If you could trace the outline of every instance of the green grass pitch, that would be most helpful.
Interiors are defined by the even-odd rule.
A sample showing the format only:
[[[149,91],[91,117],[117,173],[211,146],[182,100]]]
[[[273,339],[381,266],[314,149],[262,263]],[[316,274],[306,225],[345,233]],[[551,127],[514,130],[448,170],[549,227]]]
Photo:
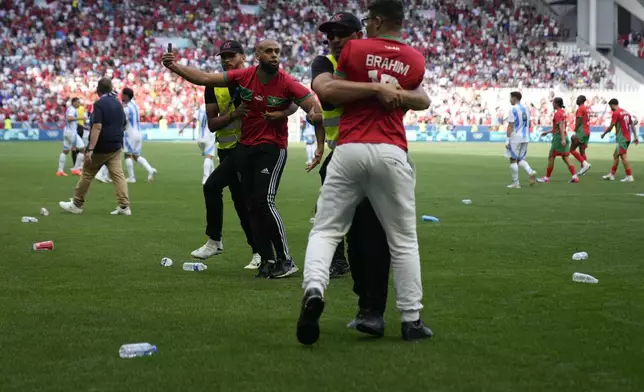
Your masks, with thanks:
[[[520,173],[524,189],[507,189],[509,171],[502,144],[411,144],[411,153],[417,168],[417,213],[439,216],[441,224],[418,222],[425,295],[423,317],[435,332],[435,339],[415,344],[402,342],[392,289],[386,317],[386,337],[376,341],[344,326],[355,314],[357,304],[349,277],[333,281],[329,288],[320,341],[313,349],[300,346],[294,338],[301,296],[301,273],[280,281],[255,280],[243,267],[251,258],[226,191],[224,234],[225,253],[209,261],[205,273],[182,272],[181,262],[204,241],[204,208],[200,184],[202,160],[195,145],[183,143],[146,143],[143,154],[159,172],[154,184],[146,183],[143,168],[137,167],[138,183],[130,185],[133,217],[109,216],[115,205],[112,185],[93,183],[83,216],[62,212],[56,203],[71,197],[76,177],[55,177],[59,143],[0,143],[0,391],[433,391],[644,391],[644,198],[633,195],[644,192],[644,146],[630,148],[636,183],[604,182],[599,177],[609,169],[613,145],[592,145],[588,152],[593,168],[578,184],[568,184],[568,170],[558,160],[551,183],[529,187],[524,173]],[[304,173],[304,147],[293,143],[276,202],[286,224],[291,251],[301,269],[313,208],[319,189],[318,173]],[[120,344],[146,341],[159,346],[156,356],[126,360],[117,357]],[[548,145],[531,145],[529,163],[543,176]],[[572,283],[572,272],[590,273],[599,279],[598,286]],[[35,253],[31,249],[32,242],[54,240],[54,252]],[[571,261],[571,254],[579,249],[590,253],[588,261]],[[24,214],[41,218],[35,225],[19,222]],[[176,261],[171,269],[158,264],[164,255]],[[37,216],[41,206],[51,210],[49,218]],[[474,200],[472,205],[460,204],[466,198]]]

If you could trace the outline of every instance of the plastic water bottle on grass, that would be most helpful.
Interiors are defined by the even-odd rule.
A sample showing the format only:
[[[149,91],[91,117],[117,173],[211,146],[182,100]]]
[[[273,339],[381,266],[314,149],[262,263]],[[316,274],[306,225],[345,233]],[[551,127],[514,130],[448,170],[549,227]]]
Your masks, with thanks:
[[[203,271],[207,269],[207,265],[203,263],[197,262],[186,262],[184,263],[183,264],[183,270],[186,271]]]
[[[590,275],[582,273],[576,272],[575,272],[572,277],[573,282],[587,283],[592,284],[596,284],[598,283],[598,279]]]
[[[119,352],[119,356],[126,359],[138,357],[149,356],[153,355],[157,351],[157,347],[148,343],[136,343],[132,344],[125,344],[120,347]]]

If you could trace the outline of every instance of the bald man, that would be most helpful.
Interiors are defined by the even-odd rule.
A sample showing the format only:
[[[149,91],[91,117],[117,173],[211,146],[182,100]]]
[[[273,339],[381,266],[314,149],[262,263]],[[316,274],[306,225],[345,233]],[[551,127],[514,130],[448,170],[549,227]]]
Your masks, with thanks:
[[[321,108],[309,90],[289,75],[280,69],[280,47],[275,40],[264,40],[257,46],[255,56],[260,64],[244,69],[229,70],[223,73],[209,73],[178,64],[172,52],[163,54],[163,64],[170,70],[193,84],[210,87],[237,87],[235,94],[239,96],[247,111],[242,120],[242,131],[240,140],[231,157],[222,162],[216,170],[240,176],[243,194],[250,209],[252,230],[258,251],[262,259],[257,277],[264,278],[281,278],[289,276],[298,271],[289,251],[284,224],[275,204],[275,198],[287,157],[288,132],[287,119],[275,113],[287,110],[292,102],[311,114],[321,113]],[[317,150],[313,162],[306,167],[309,171],[320,163],[324,150],[325,134],[320,121],[316,125]],[[216,252],[218,244],[209,239],[206,244],[192,254],[208,254]]]

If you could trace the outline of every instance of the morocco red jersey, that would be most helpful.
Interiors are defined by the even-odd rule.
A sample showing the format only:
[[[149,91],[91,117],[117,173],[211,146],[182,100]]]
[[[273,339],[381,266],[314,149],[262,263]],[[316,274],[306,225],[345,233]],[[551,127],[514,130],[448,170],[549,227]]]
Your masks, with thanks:
[[[562,123],[564,124],[560,127],[565,127],[566,119],[566,114],[564,110],[562,109],[556,109],[553,116],[553,127],[552,125],[553,134],[561,134],[561,130],[557,125],[557,124]]]
[[[242,121],[242,130],[240,143],[249,146],[266,143],[278,145],[282,150],[288,146],[288,134],[287,119],[276,121],[266,121],[263,116],[264,112],[282,111],[287,109],[293,101],[298,104],[311,96],[311,91],[280,69],[274,77],[269,81],[262,83],[258,74],[258,65],[244,69],[234,70],[224,72],[224,79],[231,85],[238,85],[236,92],[248,107],[248,114]],[[226,108],[220,108],[221,112]]]
[[[575,129],[576,133],[582,130],[585,134],[586,135],[590,135],[589,120],[589,116],[588,107],[585,105],[580,105],[577,110],[576,113],[576,118],[582,118],[581,123],[579,129]]]
[[[348,41],[343,48],[335,74],[349,81],[399,84],[403,89],[414,90],[420,85],[423,79],[425,70],[425,60],[422,54],[404,43],[394,38],[382,37],[369,39]],[[340,121],[338,144],[353,143],[393,144],[407,151],[407,140],[403,120],[406,111],[402,108],[391,111],[385,110],[375,98],[345,104]]]
[[[611,120],[611,124],[615,124],[616,130],[617,138],[629,142],[631,141],[631,124],[632,120],[630,114],[622,108],[618,108],[617,110],[613,111]]]

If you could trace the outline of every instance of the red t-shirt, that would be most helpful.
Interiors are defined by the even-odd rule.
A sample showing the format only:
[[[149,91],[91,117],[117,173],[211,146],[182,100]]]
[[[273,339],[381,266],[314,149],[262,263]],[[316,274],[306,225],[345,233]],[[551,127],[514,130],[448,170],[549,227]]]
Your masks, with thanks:
[[[395,39],[382,37],[362,40],[350,40],[343,48],[335,74],[350,81],[360,82],[397,83],[405,90],[415,90],[423,80],[425,69],[425,60],[421,53],[409,46]],[[344,111],[340,120],[338,145],[349,143],[380,143],[396,145],[407,152],[407,140],[403,120],[406,110],[400,109],[386,111],[375,98],[350,103],[344,106]]]
[[[580,105],[577,110],[576,113],[576,118],[582,118],[581,125],[583,126],[583,130],[586,135],[590,135],[589,122],[589,118],[588,107],[584,105]]]
[[[254,66],[245,69],[233,70],[224,73],[225,81],[231,85],[238,85],[237,93],[248,106],[248,113],[242,122],[242,131],[240,143],[249,146],[266,143],[275,144],[284,149],[288,144],[288,134],[287,119],[269,122],[264,119],[263,114],[269,112],[286,110],[292,102],[299,104],[311,95],[310,90],[305,87],[292,77],[280,69],[276,75],[265,84],[260,81],[259,75],[257,75],[258,67]]]
[[[617,136],[620,136],[624,137],[625,141],[630,142],[631,140],[631,124],[632,120],[630,114],[622,108],[618,108],[617,110],[613,111],[611,120],[611,124],[615,124]]]
[[[564,109],[559,108],[555,110],[553,118],[553,134],[556,133],[561,133],[561,129],[557,128],[557,124],[561,123],[565,123],[566,119],[566,115]],[[566,125],[564,124],[564,125],[562,127]]]

